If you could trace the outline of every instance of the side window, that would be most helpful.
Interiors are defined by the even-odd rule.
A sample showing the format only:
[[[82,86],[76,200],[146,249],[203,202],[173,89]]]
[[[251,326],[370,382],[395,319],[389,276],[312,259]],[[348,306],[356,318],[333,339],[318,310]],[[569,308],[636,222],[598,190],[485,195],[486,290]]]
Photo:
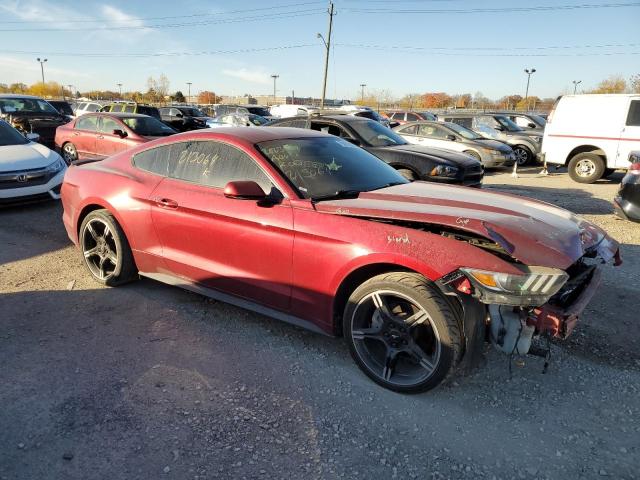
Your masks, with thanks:
[[[437,135],[437,129],[432,125],[424,125],[424,124],[419,126],[419,135],[433,138],[438,136]]]
[[[405,134],[408,135],[416,135],[418,131],[418,126],[416,125],[412,125],[401,129],[397,132],[403,135]]]
[[[170,111],[170,115],[172,116],[176,116],[182,113],[177,109],[173,108],[171,108]]]
[[[222,143],[211,141],[201,141],[197,142],[184,142],[184,147],[175,158],[175,152],[171,152],[176,165],[175,170],[172,175],[175,178],[207,186],[222,188],[230,181],[251,180],[256,181],[267,194],[271,191],[272,184],[268,177],[253,159],[244,152],[232,146]]]
[[[445,121],[449,121],[463,126],[472,130],[475,125],[475,117],[474,119],[467,117],[459,117],[455,118],[445,119]]]
[[[85,109],[87,105],[86,103],[80,103],[77,108],[77,110],[85,110]]]
[[[123,130],[123,127],[117,121],[110,117],[104,116],[101,121],[99,129],[100,133],[101,132],[112,134],[115,129]]]
[[[342,128],[337,125],[330,124],[318,122],[311,122],[310,129],[343,138],[350,138],[350,135]]]
[[[626,126],[640,126],[640,100],[631,100],[630,106],[626,122]]]
[[[392,119],[399,121],[404,121],[405,114],[403,113],[405,112],[397,112],[393,114]]]
[[[125,105],[124,108],[124,112],[127,113],[134,113],[135,109],[135,105]]]
[[[517,116],[513,117],[509,117],[519,126],[525,128],[527,128],[529,124],[532,122],[528,119],[524,117],[520,116]]]
[[[97,131],[97,122],[98,116],[83,116],[75,123],[75,129],[91,131]]]
[[[165,115],[163,116],[169,115],[170,109],[168,108],[160,108],[159,110],[161,115]]]
[[[413,113],[408,112],[407,115],[407,121],[415,121],[420,120],[420,117],[417,115]]]
[[[186,144],[184,143],[178,143],[176,144],[168,145],[150,149],[140,152],[134,155],[132,161],[135,167],[149,172],[163,176],[169,176],[175,165],[175,153],[179,154]]]
[[[484,125],[488,126],[492,128],[499,126],[499,124],[497,120],[493,117],[489,116],[481,116],[476,118],[477,122],[475,122],[479,125]]]
[[[87,112],[96,112],[100,110],[101,106],[98,104],[87,104],[86,109]]]

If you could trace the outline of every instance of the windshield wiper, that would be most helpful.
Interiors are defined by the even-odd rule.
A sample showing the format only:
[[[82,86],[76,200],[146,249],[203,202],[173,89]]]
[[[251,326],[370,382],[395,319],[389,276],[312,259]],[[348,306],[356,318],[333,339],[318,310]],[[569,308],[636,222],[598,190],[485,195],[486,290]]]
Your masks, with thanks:
[[[361,192],[360,190],[340,190],[330,194],[319,196],[311,197],[311,201],[314,203],[327,200],[344,199],[358,198],[358,197]]]
[[[375,188],[368,191],[373,191],[385,188],[394,186],[406,184],[403,182],[397,181],[399,182],[391,182]]]

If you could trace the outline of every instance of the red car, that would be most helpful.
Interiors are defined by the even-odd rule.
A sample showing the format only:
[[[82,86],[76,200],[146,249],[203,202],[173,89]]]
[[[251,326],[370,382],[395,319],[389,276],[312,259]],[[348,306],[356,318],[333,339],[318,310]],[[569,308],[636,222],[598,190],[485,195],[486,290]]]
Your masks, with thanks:
[[[174,134],[176,131],[155,118],[145,115],[125,113],[95,113],[82,115],[75,120],[56,129],[55,144],[65,160],[69,164],[78,160],[91,159],[101,159],[126,150],[130,148],[157,138]]]
[[[112,287],[144,276],[175,285],[330,335],[344,335],[356,363],[372,380],[395,391],[412,392],[433,388],[482,345],[488,327],[494,346],[509,354],[526,354],[533,335],[568,336],[579,314],[594,293],[600,278],[599,262],[618,259],[618,244],[599,228],[565,210],[521,197],[418,181],[409,183],[392,167],[344,139],[314,131],[291,128],[230,128],[189,132],[151,142],[105,160],[69,167],[63,185],[64,224],[71,240],[78,245],[90,273],[98,281]]]

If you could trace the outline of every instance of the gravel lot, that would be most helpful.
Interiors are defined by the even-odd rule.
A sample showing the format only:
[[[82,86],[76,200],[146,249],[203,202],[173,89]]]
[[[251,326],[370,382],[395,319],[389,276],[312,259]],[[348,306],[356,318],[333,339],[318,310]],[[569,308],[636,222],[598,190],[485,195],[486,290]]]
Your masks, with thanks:
[[[623,246],[623,267],[605,267],[605,281],[569,342],[554,344],[550,370],[542,375],[543,359],[531,358],[509,375],[507,357],[488,349],[487,365],[430,393],[407,397],[380,389],[357,370],[341,340],[328,338],[146,279],[117,289],[102,288],[90,279],[62,226],[60,204],[50,203],[0,210],[0,479],[175,479],[284,478],[288,479],[491,478],[527,479],[638,478],[640,467],[640,332],[637,311],[640,292],[640,226],[615,219],[610,203],[622,175],[586,187],[571,181],[565,173],[540,178],[532,168],[514,179],[504,172],[487,175],[485,187],[535,197],[567,208],[606,228]]]

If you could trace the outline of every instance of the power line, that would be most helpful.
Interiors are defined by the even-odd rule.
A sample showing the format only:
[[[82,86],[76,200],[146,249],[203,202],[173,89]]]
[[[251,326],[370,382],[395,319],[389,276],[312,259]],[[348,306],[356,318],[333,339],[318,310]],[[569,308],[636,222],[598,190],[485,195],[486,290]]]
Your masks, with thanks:
[[[525,12],[538,12],[587,9],[612,8],[635,7],[640,7],[640,2],[627,2],[625,3],[611,3],[589,4],[537,6],[525,7],[506,7],[484,8],[446,9],[400,9],[376,8],[365,8],[343,7],[342,10],[356,13],[373,14],[461,14],[488,13],[502,13]]]
[[[138,30],[154,29],[175,28],[194,26],[198,26],[245,22],[249,22],[267,20],[273,20],[291,18],[324,14],[324,10],[310,9],[288,12],[279,12],[254,16],[237,17],[233,18],[216,20],[207,20],[196,22],[188,22],[165,24],[120,26],[69,28],[42,28],[0,29],[0,32],[32,32],[54,31],[58,32],[65,31],[92,31],[90,32],[105,31]]]
[[[154,17],[134,17],[130,19],[122,20],[110,21],[103,19],[96,19],[91,17],[70,19],[65,19],[61,22],[60,20],[26,20],[0,21],[0,24],[55,23],[71,23],[75,22],[90,23],[113,23],[119,25],[123,23],[154,20],[164,20],[182,18],[187,18],[217,16],[268,10],[273,10],[291,7],[304,6],[318,4],[324,4],[324,1],[313,1],[311,2],[304,2],[276,5],[266,7],[247,9],[213,13],[197,13],[186,15],[178,15]]]

